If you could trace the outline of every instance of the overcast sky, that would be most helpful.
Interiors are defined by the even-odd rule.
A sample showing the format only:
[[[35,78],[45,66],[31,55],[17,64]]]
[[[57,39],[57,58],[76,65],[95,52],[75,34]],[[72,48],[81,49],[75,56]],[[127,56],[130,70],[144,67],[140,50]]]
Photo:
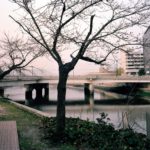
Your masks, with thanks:
[[[0,36],[1,40],[3,38],[3,34],[6,33],[10,35],[15,35],[19,34],[20,30],[20,29],[16,23],[8,16],[11,15],[13,16],[13,14],[16,8],[15,7],[16,5],[12,3],[8,0],[0,0],[0,21],[1,19],[0,26]],[[49,58],[46,58],[42,57],[35,61],[31,64],[28,66],[35,66],[37,68],[44,70],[44,73],[48,75],[51,75],[58,74],[58,69],[57,65],[54,61]],[[93,72],[98,72],[100,67],[99,65],[96,65],[92,63],[82,62],[84,61],[79,61],[79,62],[75,68],[73,72],[71,72],[72,76],[74,73],[75,75],[86,74]],[[114,64],[114,61],[113,63],[115,68],[117,65],[118,64]],[[41,1],[37,1],[42,3],[42,0]]]
[[[8,1],[10,0],[0,0],[0,33],[0,38],[2,38],[4,33],[9,33],[9,35],[14,35],[18,33],[19,35],[20,30],[18,26],[9,16],[10,14],[12,15],[15,9],[15,5],[10,2]],[[34,65],[36,67],[45,70],[46,73],[49,74],[57,74],[58,72],[57,64],[53,61],[49,59],[43,57],[36,61],[28,66],[30,66]],[[99,68],[99,65],[97,65],[81,61],[77,64],[77,65],[75,69],[74,70],[74,74],[85,74],[95,71],[93,72],[98,72]],[[73,74],[73,72],[70,73]]]

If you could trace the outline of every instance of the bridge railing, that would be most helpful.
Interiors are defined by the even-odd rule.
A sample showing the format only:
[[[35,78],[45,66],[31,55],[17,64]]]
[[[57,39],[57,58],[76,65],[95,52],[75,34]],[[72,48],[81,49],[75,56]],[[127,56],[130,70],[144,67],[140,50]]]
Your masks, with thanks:
[[[96,75],[90,76],[92,75],[88,76],[90,75],[78,75],[74,76],[69,76],[68,79],[71,80],[150,80],[150,76],[147,75],[143,76],[104,76]],[[8,76],[3,79],[5,80],[57,80],[60,78],[57,76]]]
[[[87,77],[87,79],[92,80],[150,80],[150,76],[146,75],[148,76],[91,76]]]

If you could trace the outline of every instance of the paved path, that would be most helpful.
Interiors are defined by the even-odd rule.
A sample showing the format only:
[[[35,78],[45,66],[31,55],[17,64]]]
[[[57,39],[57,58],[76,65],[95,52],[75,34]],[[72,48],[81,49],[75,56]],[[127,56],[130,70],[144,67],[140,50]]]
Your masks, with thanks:
[[[0,121],[0,150],[19,150],[18,134],[17,133],[16,121]]]

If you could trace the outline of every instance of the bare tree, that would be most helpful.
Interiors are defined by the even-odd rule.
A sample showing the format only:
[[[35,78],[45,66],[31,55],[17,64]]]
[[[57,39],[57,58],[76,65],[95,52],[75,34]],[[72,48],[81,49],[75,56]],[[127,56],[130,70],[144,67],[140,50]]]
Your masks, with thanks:
[[[121,50],[125,51],[131,49],[138,43],[138,49],[139,47],[139,43],[141,40],[137,30],[139,25],[143,31],[143,28],[149,19],[150,11],[150,4],[146,3],[146,0],[142,0],[128,1],[123,0],[120,2],[116,0],[56,0],[46,1],[42,6],[35,0],[10,0],[18,5],[20,9],[18,11],[23,11],[21,18],[15,17],[10,16],[21,28],[24,32],[28,34],[30,38],[34,39],[37,44],[45,48],[46,50],[58,64],[59,68],[59,80],[57,90],[58,88],[57,117],[57,133],[61,134],[64,132],[65,124],[65,113],[66,85],[69,72],[74,69],[79,60],[83,60],[97,64],[101,64],[106,61],[109,56],[114,54],[116,50]]]
[[[15,70],[19,69],[24,68],[34,60],[38,57],[44,55],[44,50],[42,50],[39,46],[37,49],[37,45],[33,44],[32,41],[26,40],[22,40],[22,39],[18,37],[14,37],[10,38],[6,33],[4,39],[0,41],[0,76],[0,80],[2,80],[5,76],[9,74],[14,70]]]

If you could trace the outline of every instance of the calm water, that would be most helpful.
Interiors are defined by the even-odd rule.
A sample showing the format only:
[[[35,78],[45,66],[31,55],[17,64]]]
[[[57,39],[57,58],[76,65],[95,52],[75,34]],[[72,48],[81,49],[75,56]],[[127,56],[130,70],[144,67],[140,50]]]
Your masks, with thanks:
[[[67,113],[66,113],[68,117],[79,117],[83,119],[88,119],[92,121],[96,121],[97,120],[95,119],[100,117],[100,113],[104,112],[109,115],[108,116],[110,119],[109,123],[113,123],[116,128],[121,128],[123,124],[122,125],[122,121],[125,115],[123,114],[127,114],[126,117],[128,121],[130,126],[134,129],[139,132],[146,133],[146,113],[150,113],[150,105],[130,106],[126,105],[122,106],[117,106],[95,105],[95,106],[91,108],[90,106],[86,105],[82,106],[76,105],[74,106],[66,106]],[[21,87],[10,87],[12,88],[7,88],[5,91],[5,96],[14,100],[25,100],[25,88]],[[69,87],[67,90],[67,94],[66,99],[69,100],[83,100],[84,98],[83,88],[82,87],[78,88],[73,87]],[[56,114],[56,107],[54,106],[43,105],[37,108],[38,109],[48,113],[52,115],[50,116],[55,116]],[[56,86],[50,86],[49,89],[50,90],[49,95],[50,100],[56,100],[57,94]],[[105,95],[104,95],[99,92],[95,92],[94,97],[94,99],[98,100],[103,99],[108,99],[110,98]]]
[[[17,101],[18,100],[25,100],[25,88],[23,87],[13,87],[9,88],[6,88],[5,91],[5,96],[9,98]],[[67,88],[67,92],[66,97],[67,100],[83,100],[84,98],[84,94],[83,89],[84,91],[83,87],[71,87],[71,86]],[[49,99],[51,100],[55,100],[56,102],[57,98],[57,92],[55,84],[54,86],[50,86],[49,89]],[[98,100],[99,99],[108,99],[111,98],[105,95],[102,95],[102,94],[98,92],[94,92],[94,99]]]

